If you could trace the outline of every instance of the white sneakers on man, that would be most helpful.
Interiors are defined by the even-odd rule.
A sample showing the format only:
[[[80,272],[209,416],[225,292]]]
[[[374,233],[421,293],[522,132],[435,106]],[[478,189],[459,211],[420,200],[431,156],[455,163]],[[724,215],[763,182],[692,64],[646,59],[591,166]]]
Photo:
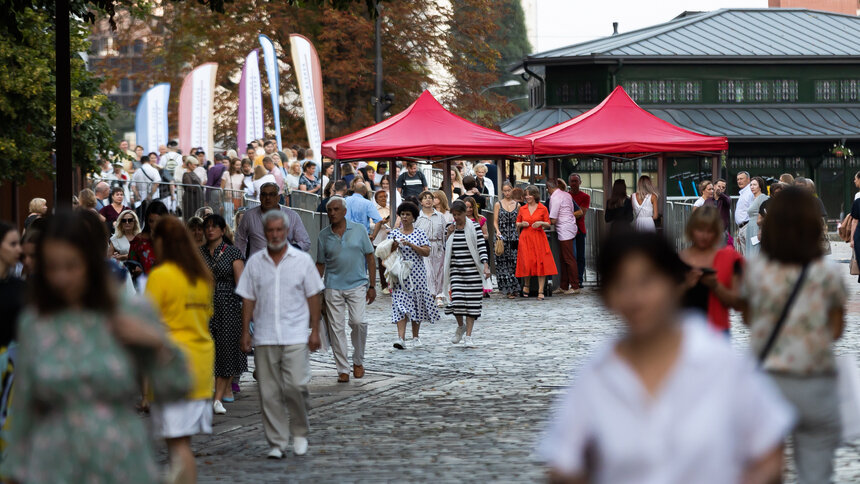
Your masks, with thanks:
[[[302,456],[306,454],[308,449],[308,442],[307,438],[303,437],[293,437],[293,446],[294,454],[298,456]]]
[[[471,336],[464,336],[463,340],[464,346],[469,347],[475,347],[475,345],[473,341]]]
[[[266,458],[273,459],[282,459],[284,456],[283,452],[277,447],[272,447],[268,453]]]
[[[213,403],[213,410],[214,414],[221,415],[223,415],[227,413],[221,401],[217,400],[216,399]]]
[[[459,344],[462,339],[466,329],[465,325],[458,325],[457,330],[456,328],[455,334],[451,341],[454,344]]]

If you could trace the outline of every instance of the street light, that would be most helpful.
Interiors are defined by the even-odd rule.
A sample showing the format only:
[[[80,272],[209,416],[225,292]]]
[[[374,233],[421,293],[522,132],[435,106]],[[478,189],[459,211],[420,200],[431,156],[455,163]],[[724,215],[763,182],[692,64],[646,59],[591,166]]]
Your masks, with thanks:
[[[479,96],[480,95],[484,94],[487,90],[491,89],[507,87],[512,87],[521,85],[521,81],[513,80],[514,79],[503,82],[505,83],[491,85],[486,87],[479,92]]]

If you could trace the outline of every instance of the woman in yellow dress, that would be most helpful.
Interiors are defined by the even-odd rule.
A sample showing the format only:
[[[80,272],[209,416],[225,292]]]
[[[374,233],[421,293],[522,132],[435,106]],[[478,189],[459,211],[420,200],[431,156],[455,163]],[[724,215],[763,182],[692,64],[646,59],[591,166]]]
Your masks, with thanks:
[[[196,482],[196,467],[191,445],[191,435],[212,432],[213,409],[211,400],[214,383],[214,345],[209,328],[209,321],[212,315],[213,287],[212,276],[184,225],[176,217],[168,216],[160,219],[153,229],[154,248],[159,265],[150,273],[146,286],[146,293],[159,311],[169,338],[184,352],[192,379],[192,388],[185,398],[174,402],[152,404],[153,427],[156,436],[166,439],[171,464],[170,479],[174,482]]]

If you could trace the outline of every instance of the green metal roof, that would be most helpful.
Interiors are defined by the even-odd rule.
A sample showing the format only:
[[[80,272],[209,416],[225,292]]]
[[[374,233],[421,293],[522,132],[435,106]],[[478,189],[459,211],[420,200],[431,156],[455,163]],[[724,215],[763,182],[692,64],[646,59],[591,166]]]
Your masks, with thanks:
[[[662,24],[528,56],[524,61],[529,64],[594,62],[602,59],[611,60],[622,58],[626,61],[646,60],[660,62],[669,62],[707,58],[712,61],[747,59],[751,61],[784,60],[814,57],[832,60],[837,58],[849,61],[860,61],[860,17],[805,9],[772,8],[753,9],[724,9],[702,13],[691,13]]]
[[[668,122],[699,133],[716,136],[728,136],[730,141],[757,141],[778,140],[791,141],[836,140],[841,139],[860,140],[860,105],[761,105],[739,106],[674,106],[648,106],[647,111]],[[507,134],[521,136],[541,130],[572,118],[586,111],[586,107],[570,108],[545,108],[524,112],[503,122],[500,127]]]

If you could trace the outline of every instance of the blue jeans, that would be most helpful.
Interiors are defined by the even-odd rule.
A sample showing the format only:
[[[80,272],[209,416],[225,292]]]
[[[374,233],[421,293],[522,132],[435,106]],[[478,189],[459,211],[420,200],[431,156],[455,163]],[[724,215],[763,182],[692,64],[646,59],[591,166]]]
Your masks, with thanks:
[[[585,256],[585,242],[586,234],[580,232],[576,234],[575,243],[575,255],[577,262],[577,266],[579,277],[580,286],[585,280],[585,269],[586,265]]]

